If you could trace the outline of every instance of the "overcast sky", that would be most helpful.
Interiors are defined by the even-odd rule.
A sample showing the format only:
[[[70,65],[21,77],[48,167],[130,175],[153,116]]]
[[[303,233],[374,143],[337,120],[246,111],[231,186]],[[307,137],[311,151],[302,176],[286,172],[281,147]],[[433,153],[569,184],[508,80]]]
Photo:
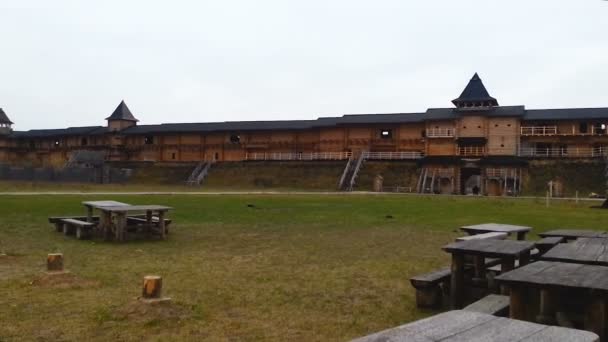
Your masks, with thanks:
[[[15,123],[18,130],[106,124],[104,120],[123,98],[142,124],[247,120],[305,119],[354,113],[420,112],[430,107],[449,107],[475,72],[479,73],[490,93],[503,105],[523,104],[530,108],[581,107],[608,106],[608,0],[305,0],[213,0],[132,1],[126,0],[83,1],[79,0],[0,0],[0,105]]]

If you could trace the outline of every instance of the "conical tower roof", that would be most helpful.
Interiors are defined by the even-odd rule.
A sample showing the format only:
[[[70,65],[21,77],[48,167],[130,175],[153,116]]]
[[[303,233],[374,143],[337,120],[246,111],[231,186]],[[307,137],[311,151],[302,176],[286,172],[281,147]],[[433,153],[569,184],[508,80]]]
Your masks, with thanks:
[[[112,114],[112,115],[106,118],[106,120],[119,120],[132,121],[136,122],[139,121],[133,115],[123,100],[118,106]]]
[[[476,72],[465,88],[459,98],[453,100],[452,103],[458,107],[463,107],[463,103],[488,103],[492,106],[498,106],[498,103],[496,99],[490,96],[483,83],[483,82]]]
[[[0,124],[7,124],[11,125],[14,124],[8,117],[5,112],[4,112],[2,108],[0,108]]]

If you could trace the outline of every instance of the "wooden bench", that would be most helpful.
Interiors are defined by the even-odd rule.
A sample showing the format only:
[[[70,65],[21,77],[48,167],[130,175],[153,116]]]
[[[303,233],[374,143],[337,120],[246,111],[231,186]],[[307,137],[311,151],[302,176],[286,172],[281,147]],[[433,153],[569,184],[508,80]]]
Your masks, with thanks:
[[[71,218],[65,218],[60,220],[62,224],[63,232],[66,235],[72,235],[75,233],[77,239],[79,240],[89,238],[91,231],[96,225],[95,223],[89,222],[84,221]]]
[[[508,234],[503,232],[487,232],[489,233],[485,233],[467,236],[459,237],[455,240],[458,241],[478,240],[493,239],[499,239],[503,240],[507,238]]]
[[[471,304],[462,310],[484,313],[493,315],[498,316],[507,316],[509,308],[510,300],[509,296],[493,294],[491,294]]]
[[[127,223],[130,224],[134,225],[141,224],[147,224],[147,220],[144,215],[139,215],[135,216],[131,216],[127,217]],[[173,220],[169,219],[164,219],[165,225],[165,231],[167,235],[169,232],[169,226]],[[158,223],[159,222],[159,218],[157,216],[153,216],[151,221],[154,223]]]
[[[441,285],[444,283],[449,282],[451,274],[451,268],[447,267],[429,273],[409,278],[412,285],[416,290],[416,301],[418,308],[437,308],[441,306],[442,302],[442,290]]]
[[[49,223],[54,224],[57,232],[63,232],[63,225],[62,220],[67,219],[73,219],[82,221],[86,221],[87,220],[87,216],[60,216],[58,217],[49,217],[48,219]],[[98,222],[99,220],[99,216],[92,216],[93,223],[94,222]]]
[[[566,239],[563,237],[556,236],[554,237],[546,237],[542,239],[535,242],[536,247],[539,251],[539,255],[542,255],[560,243],[565,242]]]

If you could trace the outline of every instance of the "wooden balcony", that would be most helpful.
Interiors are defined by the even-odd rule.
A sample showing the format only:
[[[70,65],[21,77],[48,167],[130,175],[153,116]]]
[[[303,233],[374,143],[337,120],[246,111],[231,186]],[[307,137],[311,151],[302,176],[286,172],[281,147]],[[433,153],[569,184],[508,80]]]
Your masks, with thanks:
[[[431,128],[426,130],[426,137],[429,138],[451,138],[455,137],[455,129],[453,128]]]
[[[589,158],[604,157],[608,156],[608,147],[603,146],[599,147],[579,148],[520,148],[518,156],[522,157],[552,158]]]
[[[419,159],[423,157],[423,155],[421,152],[413,151],[405,151],[401,152],[364,152],[364,159],[373,160],[400,160]]]
[[[607,131],[605,125],[604,127],[595,125],[597,126],[589,126],[587,132],[583,133],[577,130],[577,128],[573,127],[572,130],[568,130],[560,131],[557,126],[521,126],[520,131],[521,136],[596,136],[607,135]]]
[[[483,146],[462,146],[457,148],[457,154],[460,156],[471,156],[480,157],[485,155],[485,147]]]
[[[520,129],[520,134],[523,136],[546,136],[557,135],[558,131],[557,126],[522,126]]]

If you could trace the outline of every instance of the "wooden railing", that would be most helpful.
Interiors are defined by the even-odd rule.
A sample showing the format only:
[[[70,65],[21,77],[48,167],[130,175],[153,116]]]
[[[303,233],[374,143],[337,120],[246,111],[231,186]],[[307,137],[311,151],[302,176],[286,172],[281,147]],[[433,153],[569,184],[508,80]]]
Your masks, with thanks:
[[[458,155],[463,156],[483,156],[485,153],[485,147],[481,146],[464,146],[462,147],[458,147],[457,151]]]
[[[537,136],[556,135],[558,131],[556,126],[522,126],[520,130],[521,130],[521,135],[524,136]]]
[[[524,157],[540,157],[563,158],[579,158],[600,157],[604,157],[608,155],[608,148],[604,146],[600,147],[578,148],[520,148],[519,152],[519,156]]]
[[[454,137],[455,135],[455,130],[452,128],[431,128],[426,130],[426,137],[429,138],[447,138]]]
[[[364,155],[364,159],[375,160],[400,160],[415,159],[419,159],[423,157],[423,155],[421,152],[409,151],[404,152],[363,152]]]
[[[259,153],[247,153],[245,160],[258,160],[262,161],[267,160],[283,160],[287,161],[292,160],[337,160],[346,160],[350,158],[353,152],[324,152],[302,153],[282,153],[284,152],[266,153],[263,152]]]

